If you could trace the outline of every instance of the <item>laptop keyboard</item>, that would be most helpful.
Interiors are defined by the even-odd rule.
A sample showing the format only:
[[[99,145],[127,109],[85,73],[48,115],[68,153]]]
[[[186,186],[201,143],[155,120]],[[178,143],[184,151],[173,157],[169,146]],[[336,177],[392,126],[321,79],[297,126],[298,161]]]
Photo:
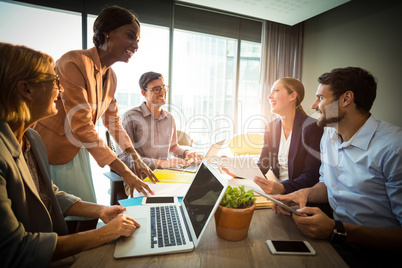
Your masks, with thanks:
[[[181,225],[180,220],[176,206],[161,206],[159,207],[151,207],[150,211],[151,217],[151,248],[154,248],[156,244],[159,247],[165,247],[169,246],[182,245],[186,243]]]

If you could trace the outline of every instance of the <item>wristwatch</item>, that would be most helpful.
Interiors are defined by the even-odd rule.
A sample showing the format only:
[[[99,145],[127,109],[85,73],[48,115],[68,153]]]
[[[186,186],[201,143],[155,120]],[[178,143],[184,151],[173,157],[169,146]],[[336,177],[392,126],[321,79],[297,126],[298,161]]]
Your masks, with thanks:
[[[332,233],[330,241],[333,243],[340,244],[344,243],[347,237],[347,234],[344,227],[342,222],[337,220],[335,220],[335,228]]]

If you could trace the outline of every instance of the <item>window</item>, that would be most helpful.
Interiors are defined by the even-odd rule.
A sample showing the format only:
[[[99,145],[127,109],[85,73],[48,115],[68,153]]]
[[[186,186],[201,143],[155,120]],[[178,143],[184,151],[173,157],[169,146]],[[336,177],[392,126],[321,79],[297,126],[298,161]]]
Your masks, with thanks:
[[[63,54],[67,51],[75,49],[81,49],[82,45],[81,14],[79,13],[47,8],[47,9],[31,6],[5,2],[0,2],[0,31],[1,41],[16,44],[21,44],[46,53],[53,57],[55,61]]]
[[[237,116],[236,133],[240,134],[243,133],[259,133],[263,134],[266,121],[265,117],[261,116],[261,101],[269,101],[267,100],[261,100],[261,96],[259,86],[261,44],[247,41],[241,41],[240,62],[239,81],[239,85],[237,105]]]
[[[236,58],[237,40],[221,37],[179,30],[175,30],[174,35],[173,65],[172,86],[171,92],[172,96],[172,101],[170,109],[176,119],[177,129],[182,130],[188,133],[197,145],[197,149],[204,150],[208,148],[211,142],[218,141],[230,135],[233,130],[233,121],[235,92],[236,70]]]
[[[172,100],[170,108],[174,115],[179,129],[189,134],[193,140],[197,151],[205,152],[210,145],[225,138],[230,139],[232,135],[247,132],[263,132],[260,115],[259,86],[261,39],[261,22],[190,7],[176,2],[174,20],[172,78]]]
[[[174,37],[172,90],[171,88],[172,102],[169,107],[176,119],[177,129],[187,132],[194,141],[195,146],[200,151],[205,151],[213,143],[233,135],[237,122],[237,133],[247,132],[252,128],[255,133],[255,122],[260,119],[256,116],[260,114],[259,91],[259,77],[261,44],[243,41],[241,42],[238,103],[236,110],[236,79],[237,57],[237,40],[235,39],[197,33],[181,30],[175,30]]]

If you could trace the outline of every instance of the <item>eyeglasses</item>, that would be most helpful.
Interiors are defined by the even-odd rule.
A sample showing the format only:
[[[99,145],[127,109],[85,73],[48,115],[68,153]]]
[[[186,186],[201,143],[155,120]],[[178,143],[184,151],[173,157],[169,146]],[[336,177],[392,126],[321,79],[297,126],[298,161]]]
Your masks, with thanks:
[[[58,75],[52,75],[54,77],[49,78],[39,79],[28,80],[28,81],[32,81],[34,83],[48,82],[53,81],[51,82],[56,82],[56,85],[59,91],[61,90],[60,84],[60,80]],[[49,74],[47,75],[51,75],[52,74]]]
[[[161,86],[159,86],[151,88],[145,88],[145,90],[150,90],[157,94],[159,94],[163,88],[164,89],[166,93],[167,92],[169,91],[169,87],[165,85]]]

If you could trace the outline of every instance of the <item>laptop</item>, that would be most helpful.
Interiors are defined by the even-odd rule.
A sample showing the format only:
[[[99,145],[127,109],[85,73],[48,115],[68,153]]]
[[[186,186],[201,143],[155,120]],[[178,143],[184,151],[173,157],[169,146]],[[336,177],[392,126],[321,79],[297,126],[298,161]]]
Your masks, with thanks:
[[[121,258],[152,255],[167,254],[192,251],[198,245],[228,186],[228,182],[221,175],[206,159],[203,159],[199,168],[196,173],[187,193],[180,204],[163,204],[147,205],[127,207],[125,214],[132,217],[141,224],[141,227],[135,230],[131,236],[127,238],[120,238],[116,244],[114,255],[115,258]],[[163,222],[167,222],[167,227],[163,227]],[[172,221],[178,221],[176,224]],[[163,213],[167,214],[165,217]]]
[[[226,139],[223,140],[218,142],[212,145],[211,146],[204,157],[209,163],[213,163],[215,158],[220,150],[223,144],[225,143]],[[184,167],[179,167],[165,168],[168,169],[172,170],[181,171],[195,173],[200,165],[200,163],[196,163],[194,162],[189,165],[190,166]]]

